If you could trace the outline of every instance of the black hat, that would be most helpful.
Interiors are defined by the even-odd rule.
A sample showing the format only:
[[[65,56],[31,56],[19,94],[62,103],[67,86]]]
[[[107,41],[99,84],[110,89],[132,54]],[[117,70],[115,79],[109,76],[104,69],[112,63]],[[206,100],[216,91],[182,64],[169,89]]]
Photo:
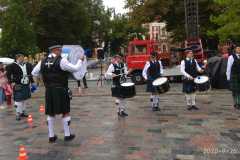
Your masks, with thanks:
[[[191,48],[185,48],[185,52],[188,53],[189,52],[193,52],[193,49]]]
[[[54,45],[50,47],[47,49],[52,50],[58,48],[62,48],[62,46],[60,45]]]
[[[153,51],[153,53],[152,51],[150,55],[153,57],[157,57],[158,55],[159,54],[155,51]]]

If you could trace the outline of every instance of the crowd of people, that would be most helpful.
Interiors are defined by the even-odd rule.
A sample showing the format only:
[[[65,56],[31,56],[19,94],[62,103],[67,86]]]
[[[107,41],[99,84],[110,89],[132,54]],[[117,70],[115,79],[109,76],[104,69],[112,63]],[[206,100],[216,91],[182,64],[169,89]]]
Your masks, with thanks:
[[[54,143],[58,138],[54,131],[54,122],[57,115],[62,115],[62,122],[65,136],[64,141],[72,141],[75,137],[70,128],[71,121],[70,110],[70,105],[71,95],[68,86],[68,74],[76,72],[84,65],[85,56],[80,56],[76,64],[73,64],[66,59],[61,57],[61,44],[49,47],[50,53],[40,59],[38,63],[33,65],[29,61],[23,54],[17,54],[15,62],[5,67],[1,62],[0,65],[0,107],[2,108],[5,100],[7,101],[7,105],[12,105],[12,96],[13,94],[14,105],[16,108],[16,120],[19,121],[23,118],[28,116],[26,109],[26,100],[31,97],[31,86],[36,86],[34,79],[34,77],[39,78],[40,74],[45,88],[45,112],[47,116],[47,121],[49,137],[49,142]],[[200,66],[194,57],[193,51],[190,49],[185,51],[185,58],[181,62],[181,72],[183,75],[183,93],[185,93],[187,110],[191,111],[200,109],[196,104],[196,85],[194,81],[199,74],[200,73],[204,73],[206,66]],[[125,96],[121,92],[121,85],[124,80],[125,82],[124,76],[130,74],[132,70],[128,70],[127,66],[122,55],[115,55],[113,60],[106,71],[105,76],[112,79],[112,96],[116,98],[115,102],[117,107],[117,115],[124,118],[124,117],[128,116]],[[164,71],[161,60],[158,57],[158,52],[152,52],[149,61],[147,61],[143,70],[142,75],[147,82],[146,91],[150,93],[150,105],[153,111],[160,111],[160,97],[158,92],[153,84],[154,81],[163,75]],[[235,52],[229,56],[226,75],[229,82],[233,97],[234,108],[240,109],[240,47],[236,46]],[[86,74],[83,79],[84,88],[87,88],[86,78]],[[78,81],[78,86],[80,86],[80,81]]]

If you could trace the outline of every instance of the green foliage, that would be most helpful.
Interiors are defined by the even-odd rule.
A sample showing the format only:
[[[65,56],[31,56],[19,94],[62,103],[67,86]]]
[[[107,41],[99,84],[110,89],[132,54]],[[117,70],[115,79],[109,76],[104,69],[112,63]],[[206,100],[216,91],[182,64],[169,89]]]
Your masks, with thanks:
[[[220,6],[222,8],[220,14],[218,15],[212,15],[211,18],[211,22],[216,23],[214,24],[218,25],[218,29],[214,30],[209,30],[208,33],[210,35],[215,35],[219,37],[221,41],[224,41],[230,38],[233,39],[238,40],[239,42],[240,34],[240,29],[239,31],[240,25],[240,9],[239,11],[240,5],[240,1],[238,0],[214,0],[215,4]]]
[[[37,50],[35,33],[33,28],[33,24],[29,21],[28,16],[26,13],[26,9],[22,2],[22,0],[11,0],[7,1],[9,2],[8,8],[4,14],[3,19],[2,28],[1,49],[1,55],[12,55],[16,54],[17,51],[21,51],[25,53],[26,54],[31,54],[35,52]]]

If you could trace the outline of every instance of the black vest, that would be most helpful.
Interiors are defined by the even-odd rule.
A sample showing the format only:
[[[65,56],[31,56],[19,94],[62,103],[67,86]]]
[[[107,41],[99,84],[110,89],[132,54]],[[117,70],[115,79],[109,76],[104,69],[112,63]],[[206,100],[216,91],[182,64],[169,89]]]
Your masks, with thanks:
[[[41,64],[41,71],[44,84],[47,87],[68,87],[68,72],[62,70],[60,66],[60,63],[62,59],[59,55],[58,57],[48,57],[43,60]]]
[[[160,73],[161,69],[159,61],[154,62],[150,61],[150,65],[147,71],[148,78],[158,78],[160,75],[161,77]]]
[[[240,58],[238,58],[236,54],[232,54],[233,58],[234,58],[234,62],[231,69],[231,75],[238,75],[240,78]]]
[[[185,72],[192,76],[194,78],[198,76],[197,67],[197,65],[195,59],[192,59],[192,63],[191,60],[186,60],[185,58]]]
[[[114,72],[113,72],[115,75],[124,74],[124,63],[121,63],[117,64],[113,64],[114,68]],[[120,85],[120,80],[121,76],[116,76],[118,77],[114,77],[113,80],[113,84],[116,85]]]

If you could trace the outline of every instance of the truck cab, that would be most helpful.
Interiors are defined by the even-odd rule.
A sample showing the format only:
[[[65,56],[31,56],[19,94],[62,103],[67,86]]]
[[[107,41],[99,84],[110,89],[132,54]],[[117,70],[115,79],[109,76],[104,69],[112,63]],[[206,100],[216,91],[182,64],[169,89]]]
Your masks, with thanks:
[[[144,80],[142,76],[142,71],[147,60],[148,62],[150,55],[150,54],[153,50],[154,51],[158,52],[159,57],[162,61],[167,62],[169,62],[170,57],[169,53],[163,51],[162,53],[159,49],[159,43],[153,40],[136,40],[136,39],[130,42],[129,42],[127,55],[126,56],[126,61],[129,69],[132,70],[131,77],[132,75],[132,81],[136,84],[140,84],[144,83]]]

